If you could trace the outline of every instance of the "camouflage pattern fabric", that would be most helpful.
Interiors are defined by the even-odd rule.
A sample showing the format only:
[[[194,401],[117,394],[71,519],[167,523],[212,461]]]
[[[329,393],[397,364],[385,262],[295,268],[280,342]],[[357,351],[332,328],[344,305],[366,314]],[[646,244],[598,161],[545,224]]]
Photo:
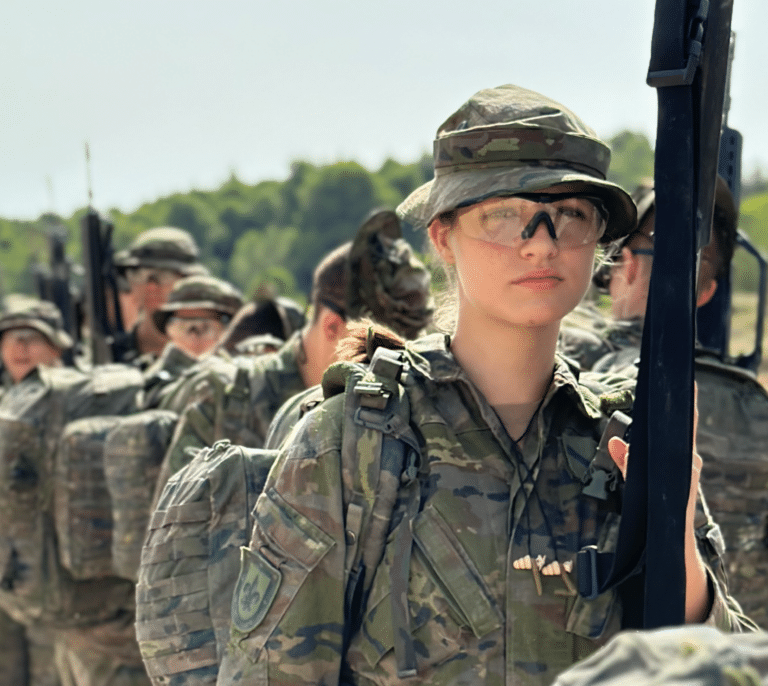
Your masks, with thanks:
[[[65,426],[76,418],[136,412],[142,377],[137,371],[118,365],[104,365],[97,372],[85,373],[72,369],[38,369],[7,392],[0,402],[0,574],[0,607],[27,626],[63,626],[88,624],[107,618],[131,601],[131,584],[115,577],[98,577],[79,579],[64,565],[72,562],[71,549],[63,556],[56,533],[55,503],[62,500],[61,490],[69,487],[59,479],[62,472],[57,466],[57,448]],[[83,503],[82,517],[88,517],[91,503]],[[70,516],[77,517],[77,508],[70,510]],[[64,501],[75,502],[67,496]]]
[[[153,320],[158,330],[165,333],[165,326],[174,313],[182,309],[208,309],[225,316],[229,320],[239,309],[242,305],[242,293],[231,284],[221,279],[205,275],[193,275],[181,279],[175,283],[166,301],[158,310],[153,313]]]
[[[408,242],[403,239],[399,219],[394,212],[387,210],[374,210],[366,219],[358,230],[349,252],[349,274],[347,282],[347,314],[350,319],[370,318],[385,325],[407,339],[415,338],[428,326],[434,311],[434,304],[430,292],[431,273],[415,255]]]
[[[114,524],[111,498],[107,485],[104,464],[104,448],[107,435],[120,421],[120,416],[86,417],[69,423],[62,432],[56,454],[54,500],[53,512],[58,544],[59,557],[64,568],[77,580],[97,579],[114,576],[111,549]]]
[[[613,320],[603,318],[599,312],[589,321],[579,321],[577,325],[561,327],[558,350],[565,356],[577,362],[582,370],[590,370],[601,373],[612,373],[625,374],[639,356],[643,324],[642,320]],[[631,376],[636,377],[636,369]]]
[[[71,628],[57,631],[54,646],[56,667],[60,676],[62,686],[149,686],[150,682],[143,665],[136,640],[133,608],[107,621],[87,627]]]
[[[113,571],[119,576],[136,581],[142,545],[151,514],[152,497],[162,461],[178,418],[176,413],[163,410],[148,410],[120,419],[109,432],[104,443],[103,457],[107,488],[111,497],[113,526],[111,545],[111,563]]]
[[[7,330],[17,328],[31,328],[43,334],[51,344],[62,350],[68,349],[73,345],[73,341],[69,334],[65,331],[63,318],[60,311],[53,303],[26,295],[18,294],[11,294],[4,299],[5,308],[0,318],[0,335]]]
[[[156,686],[171,683],[175,686],[212,685],[216,683],[219,662],[229,637],[231,599],[238,575],[242,546],[247,544],[252,524],[250,514],[277,452],[243,448],[221,440],[211,449],[205,449],[189,464],[171,477],[163,490],[144,545],[137,589],[137,636],[149,677]]]
[[[182,414],[161,469],[156,492],[157,497],[170,476],[190,461],[197,449],[209,447],[222,438],[229,438],[233,443],[247,447],[262,447],[271,421],[281,405],[292,396],[305,388],[298,366],[301,340],[297,332],[278,352],[258,357],[237,358],[226,376],[219,373],[204,374],[194,382],[197,401],[187,407]]]
[[[439,127],[434,142],[434,178],[414,191],[397,209],[398,215],[414,226],[425,227],[442,212],[479,202],[494,195],[541,190],[557,184],[567,183],[576,188],[585,185],[603,201],[610,217],[608,227],[600,242],[608,243],[627,234],[636,224],[636,207],[628,194],[618,186],[605,180],[610,160],[610,150],[579,117],[559,103],[538,93],[513,85],[504,85],[496,88],[481,90],[466,102]]]
[[[183,373],[195,365],[198,361],[172,343],[168,343],[157,360],[144,371],[145,385],[145,392],[143,402],[144,409],[153,409],[162,405],[165,397],[174,392],[170,388],[176,380],[180,378]]]
[[[711,515],[720,526],[726,547],[724,562],[730,593],[740,604],[745,614],[764,629],[768,629],[768,592],[764,580],[768,572],[768,545],[766,538],[768,523],[768,499],[765,494],[768,486],[768,394],[750,373],[701,352],[696,357],[695,376],[699,390],[698,397],[699,423],[696,446],[703,460],[701,487],[706,497]],[[607,377],[618,375],[636,379],[640,352],[641,322],[617,322],[627,334],[625,340],[613,339],[624,346],[600,359],[593,367],[594,372]]]
[[[712,627],[702,626],[686,626],[654,631],[626,632],[620,634],[594,655],[563,673],[556,680],[554,686],[656,686],[768,686],[768,634],[761,632],[739,635],[725,634]]]
[[[236,360],[227,351],[219,349],[183,369],[179,369],[176,378],[163,381],[160,390],[157,394],[157,408],[168,410],[181,414],[186,407],[200,399],[197,395],[200,386],[205,387],[202,381],[209,373],[227,381],[235,376],[233,370],[237,364]],[[144,405],[150,407],[149,399]]]
[[[739,601],[745,613],[764,629],[768,629],[768,540],[766,536],[768,529],[768,393],[751,374],[739,368],[724,364],[711,357],[699,355],[696,361],[695,376],[698,387],[699,428],[697,435],[697,446],[703,460],[701,483],[712,514],[722,530],[726,545],[725,561],[731,594]]]
[[[174,227],[155,227],[139,234],[128,248],[115,254],[114,261],[118,268],[123,269],[143,267],[175,271],[182,275],[207,274],[207,269],[198,263],[199,249],[193,237],[187,231]]]
[[[29,660],[29,672],[30,686],[59,686],[61,682],[55,663],[54,652],[54,636],[53,631],[45,627],[37,627],[27,626],[26,632]]]
[[[25,686],[29,685],[28,662],[28,648],[24,626],[16,622],[4,612],[0,611],[0,686]]]
[[[560,359],[534,428],[519,451],[496,415],[450,354],[447,337],[433,336],[417,341],[406,355],[409,362],[402,393],[371,373],[351,377],[345,391],[308,413],[283,447],[254,510],[255,526],[243,559],[234,598],[231,642],[220,669],[219,683],[328,684],[341,682],[399,684],[398,670],[412,658],[419,682],[437,684],[474,683],[550,684],[558,673],[595,650],[619,630],[620,602],[612,591],[590,602],[577,595],[571,574],[575,553],[589,543],[611,550],[620,517],[582,494],[582,480],[601,436],[599,398],[578,382],[572,369]],[[378,564],[368,566],[363,587],[368,593],[359,629],[350,636],[344,674],[342,664],[346,571],[355,549],[367,549],[367,540],[357,541],[352,522],[367,516],[364,505],[388,473],[388,449],[375,453],[383,428],[408,447],[401,485]],[[738,629],[740,620],[717,581],[710,575],[715,594],[708,622],[726,629]],[[363,426],[351,451],[343,450],[345,425],[357,416]],[[384,411],[397,391],[401,408],[407,405],[410,424]],[[360,473],[360,493],[349,480],[354,473]],[[353,455],[354,465],[343,461],[342,454]]]

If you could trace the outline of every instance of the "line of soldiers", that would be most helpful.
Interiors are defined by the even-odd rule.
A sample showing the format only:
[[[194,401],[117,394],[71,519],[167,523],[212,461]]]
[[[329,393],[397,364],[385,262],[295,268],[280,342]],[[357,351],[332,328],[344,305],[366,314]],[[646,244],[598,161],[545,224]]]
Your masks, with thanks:
[[[273,298],[243,306],[242,294],[230,284],[210,276],[198,261],[199,249],[187,232],[168,227],[148,230],[117,258],[121,309],[128,329],[123,364],[63,367],[60,355],[72,345],[54,305],[21,296],[7,298],[0,322],[0,353],[3,363],[3,395],[0,399],[0,637],[0,683],[87,686],[216,683],[235,611],[232,601],[236,585],[242,585],[240,548],[250,541],[251,509],[283,439],[340,381],[325,371],[341,360],[368,362],[381,341],[404,343],[428,329],[433,309],[430,274],[401,236],[399,221],[393,212],[377,211],[365,220],[354,239],[326,255],[314,274],[309,318],[289,299]],[[700,416],[697,448],[704,458],[703,486],[710,507],[725,536],[725,547],[713,536],[713,546],[723,554],[732,591],[751,617],[768,629],[763,576],[768,569],[764,485],[768,467],[768,395],[753,376],[704,351],[697,359]],[[610,290],[615,309],[613,321],[589,310],[576,327],[562,330],[561,351],[584,371],[595,370],[622,381],[635,376],[653,246],[653,189],[644,187],[633,196],[640,210],[637,228],[610,248]],[[718,276],[728,269],[735,239],[737,213],[726,187],[719,185],[712,243],[704,251],[699,304],[712,296]],[[387,337],[360,322],[371,319],[397,334]],[[363,330],[364,348],[350,348],[348,335]]]
[[[211,276],[198,261],[199,250],[188,232],[167,226],[143,232],[126,251],[116,254],[120,305],[126,327],[122,363],[93,366],[80,354],[73,368],[62,365],[61,356],[74,343],[64,330],[61,314],[53,304],[25,296],[7,297],[0,324],[4,382],[0,408],[0,576],[0,684],[92,685],[149,683],[136,640],[134,591],[140,555],[155,490],[190,456],[172,447],[188,444],[179,415],[187,416],[186,406],[211,401],[209,386],[221,391],[214,411],[226,416],[208,425],[194,424],[194,436],[233,436],[247,444],[262,445],[272,413],[295,393],[318,383],[351,321],[370,316],[411,338],[426,327],[433,311],[429,273],[402,238],[398,221],[393,212],[373,211],[354,239],[329,253],[314,273],[309,321],[298,304],[285,297],[263,297],[244,306],[241,293],[229,283]]]

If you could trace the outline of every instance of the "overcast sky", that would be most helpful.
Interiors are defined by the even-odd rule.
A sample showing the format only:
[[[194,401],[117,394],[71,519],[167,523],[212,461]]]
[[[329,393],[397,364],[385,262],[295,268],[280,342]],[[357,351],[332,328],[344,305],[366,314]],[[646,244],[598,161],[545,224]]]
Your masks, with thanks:
[[[233,171],[247,183],[287,176],[293,158],[323,163],[349,158],[376,169],[388,156],[410,163],[429,150],[437,126],[477,89],[512,82],[537,90],[569,106],[605,137],[627,127],[655,136],[656,95],[645,83],[655,2],[648,0],[491,0],[480,2],[445,0],[310,0],[270,2],[259,0],[2,0],[0,14],[0,217],[33,219],[50,209],[65,216],[88,202],[83,143],[90,142],[95,207],[103,211],[116,206],[126,212],[169,192],[217,188]],[[737,34],[729,124],[745,136],[745,172],[768,163],[768,137],[765,133],[768,5],[767,0],[735,0],[733,27]]]

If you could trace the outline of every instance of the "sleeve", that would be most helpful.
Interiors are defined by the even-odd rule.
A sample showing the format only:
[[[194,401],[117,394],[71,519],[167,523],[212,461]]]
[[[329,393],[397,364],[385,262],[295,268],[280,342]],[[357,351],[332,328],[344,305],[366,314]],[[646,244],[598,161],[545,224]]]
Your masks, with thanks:
[[[727,578],[723,557],[725,550],[725,543],[719,526],[711,516],[703,491],[700,485],[695,518],[695,531],[698,548],[706,568],[709,591],[709,596],[712,600],[709,613],[703,623],[728,632],[746,632],[759,630],[757,624],[744,614],[738,602],[728,593]]]
[[[344,502],[341,460],[341,428],[342,396],[328,401],[307,415],[297,427],[271,471],[254,511],[254,526],[249,547],[242,549],[240,573],[232,601],[232,625],[230,642],[220,669],[219,684],[258,683],[291,686],[338,684],[341,665],[344,630],[345,559]]]

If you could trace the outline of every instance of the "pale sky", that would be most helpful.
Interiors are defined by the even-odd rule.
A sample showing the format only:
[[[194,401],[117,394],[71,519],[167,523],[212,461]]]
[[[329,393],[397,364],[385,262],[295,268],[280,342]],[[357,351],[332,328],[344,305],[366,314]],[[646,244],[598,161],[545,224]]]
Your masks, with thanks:
[[[32,219],[49,210],[67,216],[87,202],[84,141],[91,146],[94,205],[102,211],[115,207],[127,212],[170,192],[217,188],[233,171],[246,183],[286,178],[294,158],[323,163],[352,158],[375,170],[387,157],[410,163],[429,150],[437,126],[477,89],[513,82],[539,91],[569,106],[605,138],[626,127],[655,136],[656,94],[645,84],[655,3],[651,0],[491,0],[476,2],[449,0],[280,0],[205,0],[2,0],[0,12],[0,217]],[[759,164],[768,169],[768,136],[765,131],[768,1],[735,0],[733,27],[737,34],[729,124],[745,136],[745,173]]]

